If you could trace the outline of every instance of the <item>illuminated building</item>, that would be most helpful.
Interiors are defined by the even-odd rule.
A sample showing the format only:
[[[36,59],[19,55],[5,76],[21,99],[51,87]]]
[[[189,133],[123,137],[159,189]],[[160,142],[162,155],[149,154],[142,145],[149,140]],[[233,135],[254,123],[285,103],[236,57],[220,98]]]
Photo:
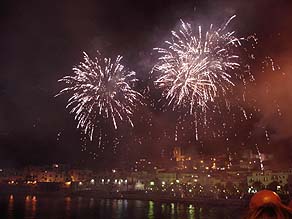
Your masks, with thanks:
[[[181,170],[186,169],[190,166],[191,162],[191,157],[186,156],[182,154],[182,150],[181,147],[174,147],[173,152],[173,157],[177,163],[177,169]]]
[[[57,182],[59,183],[64,182],[64,184],[67,180],[67,174],[64,173],[66,172],[50,171],[39,171],[34,173],[35,179],[38,182]]]
[[[287,190],[289,185],[289,175],[291,179],[292,171],[292,170],[284,171],[277,172],[268,170],[263,172],[259,171],[252,172],[252,175],[247,176],[247,181],[248,187],[257,190],[265,188],[267,188],[271,190],[275,190],[280,193],[283,189]],[[288,187],[286,188],[284,189],[284,187]]]
[[[72,182],[82,182],[89,181],[94,177],[93,175],[93,171],[89,170],[73,169],[68,172]]]

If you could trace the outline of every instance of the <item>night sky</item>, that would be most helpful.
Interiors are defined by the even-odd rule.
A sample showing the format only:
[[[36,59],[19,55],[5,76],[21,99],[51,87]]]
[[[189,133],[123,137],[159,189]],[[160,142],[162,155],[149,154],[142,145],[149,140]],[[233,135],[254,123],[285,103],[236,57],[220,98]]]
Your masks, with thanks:
[[[170,148],[176,145],[202,152],[211,153],[226,150],[227,146],[235,151],[244,148],[253,148],[257,144],[263,152],[272,152],[286,161],[292,160],[292,116],[290,108],[292,101],[291,87],[292,83],[292,28],[292,0],[257,0],[251,1],[229,0],[151,0],[145,1],[123,0],[106,0],[60,1],[36,0],[27,1],[5,0],[0,2],[0,47],[1,51],[0,98],[0,166],[15,166],[31,164],[45,164],[55,162],[78,164],[90,163],[97,166],[102,166],[113,160],[133,159],[144,156],[159,157],[162,149]],[[208,133],[198,141],[194,140],[191,128],[187,126],[180,134],[176,143],[172,134],[180,113],[163,108],[160,103],[150,104],[153,100],[158,100],[160,96],[159,90],[151,90],[147,95],[148,105],[138,108],[135,117],[135,129],[123,124],[118,131],[114,130],[105,121],[104,130],[106,134],[103,150],[97,149],[97,141],[89,142],[84,152],[84,142],[72,115],[65,109],[67,97],[54,97],[63,87],[57,80],[72,73],[72,67],[81,61],[83,50],[93,55],[98,49],[108,56],[124,55],[124,65],[135,71],[140,82],[136,88],[141,91],[151,83],[149,73],[154,65],[152,48],[161,45],[169,36],[169,32],[177,27],[180,18],[199,24],[220,24],[235,13],[238,17],[230,26],[241,36],[256,34],[259,44],[255,51],[258,60],[252,68],[256,83],[250,87],[247,98],[257,100],[255,108],[260,109],[251,120],[231,125],[236,129],[237,137],[230,135],[214,139],[209,137]],[[272,57],[276,66],[281,66],[273,71],[267,57]],[[116,137],[120,144],[113,150],[112,143]],[[151,125],[145,123],[142,118],[152,120]],[[163,131],[167,132],[170,137],[162,137]],[[226,118],[218,118],[218,123],[222,123]],[[247,137],[250,130],[253,137]],[[92,155],[93,150],[97,155]]]

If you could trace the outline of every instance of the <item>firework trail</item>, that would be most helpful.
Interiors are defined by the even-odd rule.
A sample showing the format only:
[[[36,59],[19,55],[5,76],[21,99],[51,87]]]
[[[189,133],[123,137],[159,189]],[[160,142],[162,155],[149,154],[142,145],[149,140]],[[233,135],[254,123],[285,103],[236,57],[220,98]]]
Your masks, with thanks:
[[[153,48],[159,53],[158,63],[154,66],[153,71],[159,72],[159,77],[155,82],[156,86],[163,89],[163,96],[168,100],[168,105],[172,105],[174,109],[181,106],[187,106],[191,115],[198,106],[204,111],[208,106],[208,102],[214,102],[218,95],[225,95],[228,89],[233,86],[231,73],[237,74],[233,71],[240,67],[239,61],[239,57],[235,52],[237,47],[241,46],[241,39],[234,36],[234,31],[230,32],[226,29],[231,20],[235,18],[235,15],[219,28],[215,29],[212,24],[207,31],[203,31],[201,25],[196,32],[190,24],[181,20],[180,30],[176,31],[171,31],[172,39],[169,41],[165,41],[165,47],[161,48]]]
[[[96,127],[100,120],[107,119],[111,119],[115,129],[118,129],[118,121],[126,121],[134,126],[131,119],[134,109],[138,103],[141,103],[140,99],[141,95],[132,89],[132,85],[137,81],[135,72],[127,70],[121,63],[122,56],[118,56],[114,59],[108,58],[103,58],[97,50],[97,56],[92,60],[84,51],[84,61],[73,67],[74,76],[66,76],[59,80],[59,82],[64,82],[67,86],[59,92],[56,96],[62,95],[69,92],[71,96],[68,100],[67,108],[71,108],[70,113],[75,114],[75,120],[78,120],[77,128],[81,129],[87,134],[89,134],[91,140],[92,140],[95,127]]]
[[[263,173],[264,169],[263,161],[261,153],[257,144],[255,145],[257,152],[260,164],[260,168]]]

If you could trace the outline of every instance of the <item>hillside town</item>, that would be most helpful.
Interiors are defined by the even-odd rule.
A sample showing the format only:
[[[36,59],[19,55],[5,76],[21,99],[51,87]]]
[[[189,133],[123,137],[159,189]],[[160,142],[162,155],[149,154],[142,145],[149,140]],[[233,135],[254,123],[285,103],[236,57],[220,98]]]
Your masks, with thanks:
[[[105,171],[96,171],[88,169],[73,168],[68,165],[60,164],[54,164],[46,166],[28,166],[22,169],[4,168],[0,169],[0,183],[1,191],[11,193],[15,191],[29,193],[44,192],[71,193],[88,193],[102,195],[108,197],[123,197],[144,198],[150,196],[168,199],[192,199],[196,198],[219,199],[243,199],[264,188],[272,190],[285,197],[289,198],[292,193],[292,169],[272,169],[270,164],[273,163],[273,156],[266,154],[257,155],[248,150],[239,156],[235,154],[226,154],[214,156],[188,156],[183,154],[181,147],[174,147],[172,154],[171,159],[160,160],[160,162],[155,162],[142,158],[137,160],[127,168],[117,168]],[[264,169],[260,168],[264,165]]]

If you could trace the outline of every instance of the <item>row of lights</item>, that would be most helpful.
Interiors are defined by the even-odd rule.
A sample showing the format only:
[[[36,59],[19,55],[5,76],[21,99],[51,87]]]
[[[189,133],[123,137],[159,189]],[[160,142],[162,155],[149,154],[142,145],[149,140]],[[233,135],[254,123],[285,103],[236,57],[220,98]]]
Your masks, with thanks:
[[[117,180],[119,179],[114,179],[112,182],[114,182],[114,184],[119,184],[119,185],[123,183],[126,184],[128,183],[128,181],[126,178],[125,180],[121,179]],[[111,179],[104,180],[106,179],[101,179],[101,183],[104,184],[106,183],[107,184],[111,182],[111,180]],[[95,184],[95,179],[91,179],[90,181],[90,185],[91,183],[92,185]],[[65,182],[65,185],[70,186],[72,182],[70,180],[69,182]],[[84,183],[80,181],[78,184],[80,186],[84,185],[82,184]]]

